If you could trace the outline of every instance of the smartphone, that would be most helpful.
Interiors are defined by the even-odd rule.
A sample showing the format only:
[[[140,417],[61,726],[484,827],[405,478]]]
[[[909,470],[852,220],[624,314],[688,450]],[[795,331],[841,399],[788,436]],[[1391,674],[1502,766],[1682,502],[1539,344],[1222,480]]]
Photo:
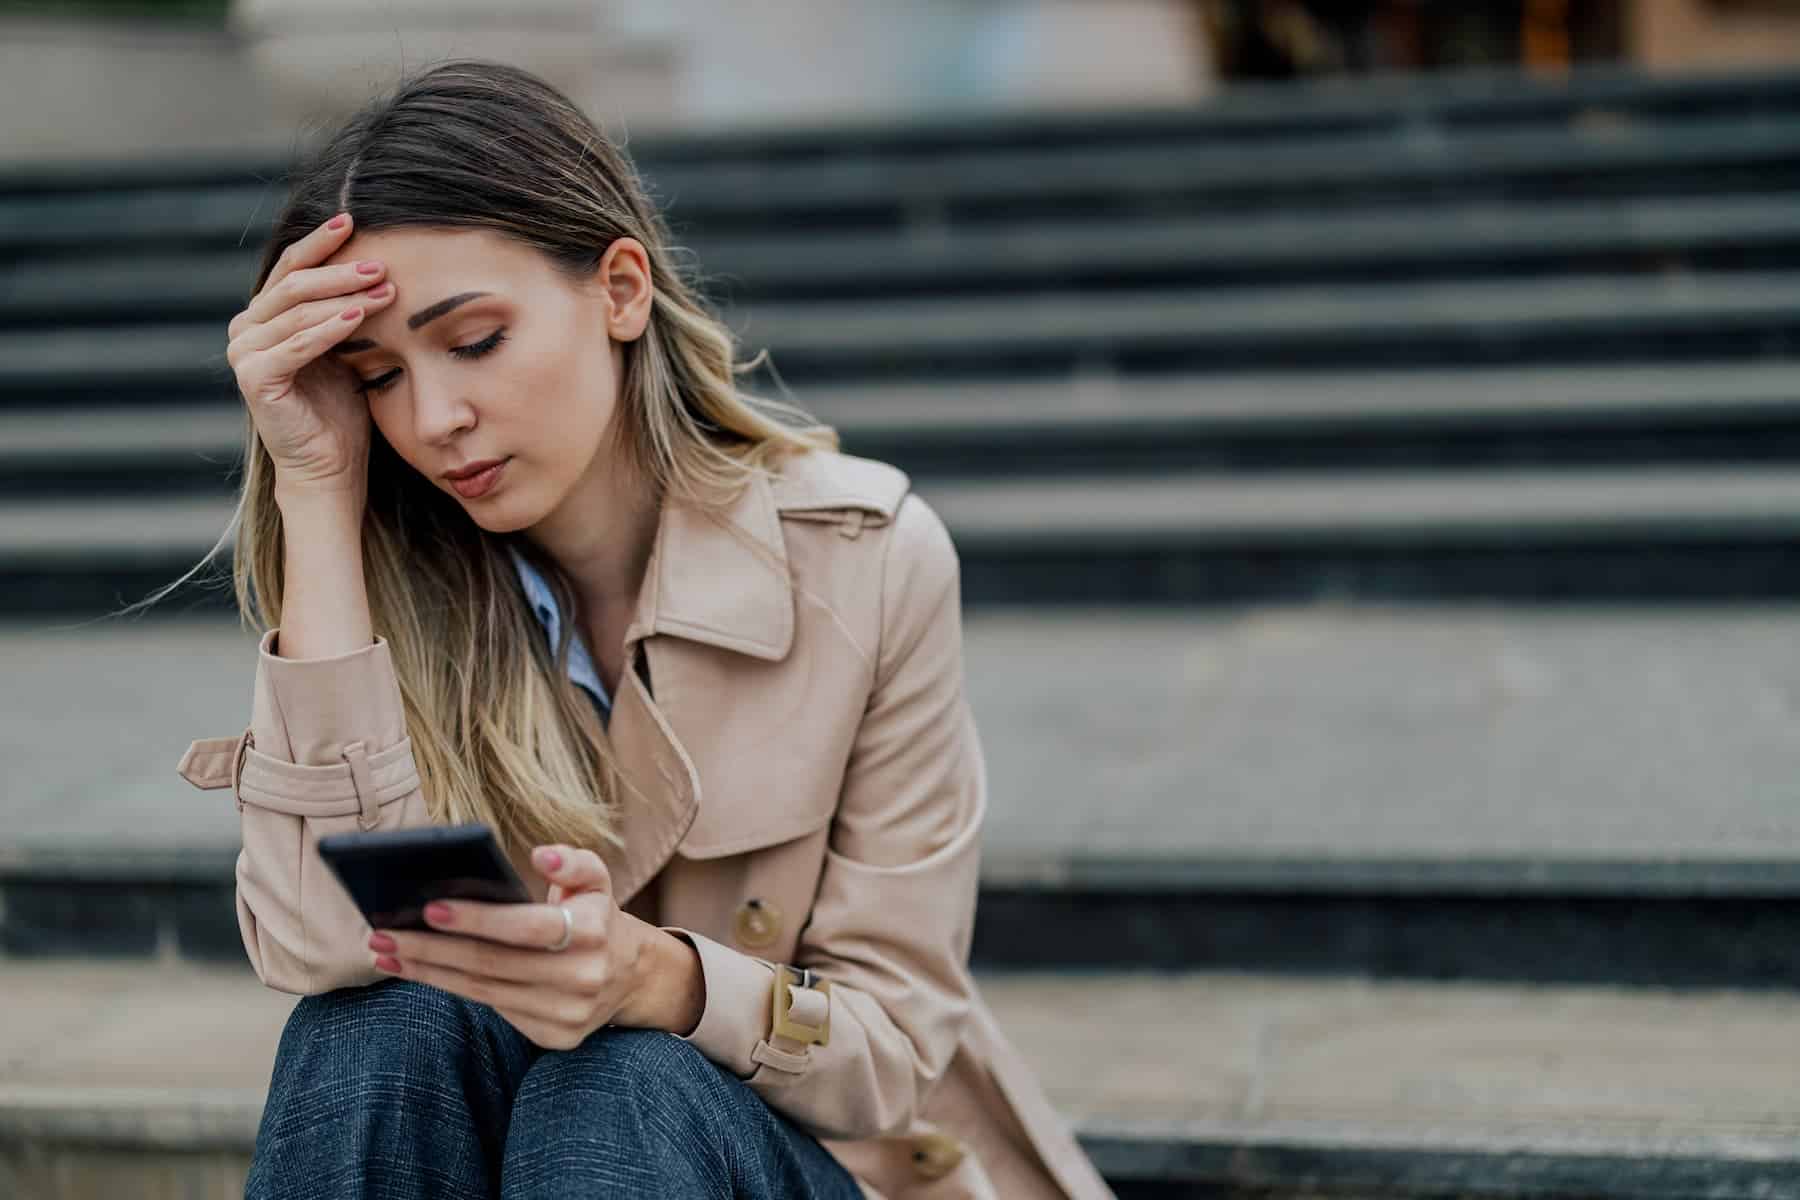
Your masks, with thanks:
[[[532,898],[486,824],[480,822],[458,825],[437,825],[394,830],[329,835],[317,841],[320,855],[374,929],[433,929],[423,919],[424,904],[435,899],[475,899],[484,901],[530,903]]]

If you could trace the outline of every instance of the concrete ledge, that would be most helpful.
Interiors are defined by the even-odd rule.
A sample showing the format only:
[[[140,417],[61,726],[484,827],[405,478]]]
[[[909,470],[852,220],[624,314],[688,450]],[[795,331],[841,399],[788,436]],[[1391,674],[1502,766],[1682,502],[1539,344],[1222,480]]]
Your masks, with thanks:
[[[1628,65],[1580,64],[1565,77],[1537,79],[1508,68],[1479,67],[1309,82],[1238,82],[1201,104],[1103,110],[943,112],[910,117],[841,117],[813,122],[794,117],[737,125],[729,130],[658,131],[634,138],[632,152],[641,162],[814,157],[840,150],[859,156],[965,149],[979,151],[1048,141],[1116,146],[1122,142],[1182,138],[1230,142],[1390,128],[1417,134],[1438,127],[1640,122],[1659,118],[1780,113],[1800,105],[1800,74],[1791,69],[1699,70],[1659,76]],[[239,148],[229,157],[196,150],[102,163],[20,155],[0,169],[0,190],[129,186],[175,178],[203,180],[241,168],[276,176],[288,165],[266,145]]]
[[[1551,1198],[1562,1200],[1780,1200],[1800,1193],[1800,1108],[1792,1101],[1800,1012],[1791,999],[1736,993],[1307,981],[1234,973],[979,975],[978,983],[997,1020],[1121,1196],[1216,1195]],[[276,1042],[294,998],[267,991],[246,974],[189,968],[0,964],[9,1017],[0,1039],[0,1170],[90,1161],[181,1171],[243,1169],[253,1141]]]
[[[1587,1200],[1774,1200],[1795,1195],[1793,1181],[1800,1172],[1800,1154],[1788,1138],[1694,1138],[1671,1146],[1671,1140],[1564,1136],[1537,1129],[1502,1148],[1504,1137],[1422,1131],[1409,1141],[1391,1131],[1325,1123],[1092,1121],[1076,1127],[1080,1143],[1123,1200],[1139,1194],[1141,1185],[1174,1185],[1284,1195],[1299,1191],[1375,1196],[1558,1197]],[[127,1155],[140,1173],[151,1164],[190,1180],[222,1165],[239,1173],[247,1170],[263,1101],[260,1092],[202,1094],[0,1087],[0,1163],[29,1145],[39,1160],[67,1158],[64,1172],[90,1169],[96,1156]],[[227,1165],[205,1161],[207,1154],[229,1156]]]
[[[1391,978],[1800,990],[1800,862],[1550,863],[1539,861],[1336,862],[1322,858],[1290,861],[998,860],[985,865],[971,955],[977,967],[999,970],[1250,970]],[[233,850],[208,848],[152,856],[140,865],[124,853],[73,849],[0,855],[0,962],[159,961],[245,966],[234,906]]]
[[[1465,549],[1517,546],[1728,542],[1782,544],[1800,534],[1800,477],[1781,467],[1740,467],[1430,472],[1262,473],[1240,476],[1195,472],[1140,478],[1083,475],[1020,480],[938,479],[923,482],[918,491],[941,513],[962,550],[1074,547],[1086,552],[1127,553],[1148,549],[1365,543],[1408,548],[1434,544]],[[230,499],[175,496],[153,500],[0,501],[0,571],[17,562],[113,565],[201,556],[226,532],[234,512]]]
[[[1800,1151],[1789,1137],[1695,1139],[1678,1149],[1665,1140],[1566,1136],[1539,1130],[1514,1137],[1421,1130],[1405,1141],[1390,1132],[1323,1123],[1274,1124],[1142,1122],[1109,1130],[1096,1122],[1083,1128],[1080,1138],[1098,1168],[1116,1185],[1155,1181],[1223,1189],[1223,1195],[1341,1195],[1377,1197],[1563,1197],[1572,1200],[1763,1200],[1800,1195]]]
[[[1516,367],[1402,371],[1258,372],[1132,377],[1075,374],[1035,381],[981,381],[804,388],[795,397],[838,430],[850,450],[897,463],[916,478],[1126,475],[1206,470],[1224,474],[1340,468],[1359,472],[1502,466],[1660,468],[1682,463],[1750,466],[1800,455],[1800,365],[1712,362],[1602,367]],[[134,396],[71,413],[70,407],[0,409],[0,495],[33,499],[225,495],[235,489],[246,422],[239,402],[156,402]]]
[[[1609,269],[1704,270],[1713,265],[1760,270],[1792,265],[1800,251],[1800,216],[1786,200],[1754,193],[1699,196],[1413,202],[1346,212],[1304,210],[1261,213],[1172,214],[1122,225],[1100,240],[1091,235],[1091,219],[1036,220],[1000,226],[951,227],[932,237],[899,237],[891,230],[697,232],[688,242],[716,299],[732,303],[994,293],[1175,283],[1231,287],[1303,282],[1530,276]],[[27,220],[14,200],[12,236],[0,217],[0,247],[30,255],[30,266],[0,271],[0,321],[12,325],[131,323],[149,309],[165,321],[232,313],[247,299],[265,229],[233,210],[262,212],[243,188],[192,192],[189,212],[174,213],[177,194],[145,195],[127,209],[121,199],[81,195]],[[156,225],[192,226],[175,253]],[[63,263],[42,254],[53,246],[80,247],[86,255]],[[201,235],[224,243],[229,229],[235,249],[198,249],[188,239]]]
[[[744,357],[768,349],[776,370],[796,385],[833,388],[882,380],[1060,379],[1078,373],[1131,377],[1252,371],[1278,361],[1284,369],[1369,370],[1617,361],[1691,363],[1766,354],[1770,339],[1792,336],[1800,325],[1800,273],[1769,270],[1651,281],[1633,274],[1567,275],[1553,289],[1531,280],[1336,285],[1328,289],[1250,287],[1217,292],[1176,286],[1111,293],[1102,304],[1063,291],[1019,297],[971,297],[764,304],[725,312]],[[63,327],[0,333],[0,405],[19,408],[118,404],[123,395],[145,404],[233,396],[222,323],[192,321],[137,325],[123,338],[116,331]]]
[[[253,1144],[265,1092],[264,1087],[226,1088],[99,1086],[0,1083],[0,1144],[31,1142],[121,1150],[233,1151],[247,1154]]]

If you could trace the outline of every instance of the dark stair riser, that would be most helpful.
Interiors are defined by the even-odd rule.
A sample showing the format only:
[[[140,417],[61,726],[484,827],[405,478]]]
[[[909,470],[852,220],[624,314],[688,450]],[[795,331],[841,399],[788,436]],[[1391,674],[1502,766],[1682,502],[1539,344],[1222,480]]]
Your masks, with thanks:
[[[1416,979],[1800,990],[1800,909],[1791,895],[1469,894],[1315,890],[1306,892],[1088,889],[987,884],[980,896],[971,962],[979,969],[1226,970]],[[219,877],[154,881],[16,874],[1,881],[0,950],[15,957],[149,957],[167,949],[198,962],[244,962],[229,871]]]
[[[782,379],[791,385],[886,385],[910,382],[1057,381],[1075,372],[1117,372],[1123,379],[1245,370],[1376,370],[1393,368],[1688,363],[1722,360],[1784,362],[1800,357],[1800,312],[1771,311],[1663,316],[1646,319],[1444,321],[1428,325],[1359,325],[1353,320],[1310,330],[1269,325],[1232,330],[1196,328],[1153,334],[1124,330],[1063,339],[1033,338],[1027,341],[921,340],[845,345],[766,345]],[[234,396],[231,373],[199,364],[155,372],[155,377],[12,373],[0,381],[0,406],[23,411],[128,403],[193,403],[197,398]],[[742,385],[769,394],[778,394],[761,368]],[[766,346],[751,335],[744,350]]]
[[[1328,538],[1309,544],[1183,545],[1120,537],[1044,546],[959,543],[964,605],[1045,607],[1097,605],[1198,607],[1277,603],[1326,603],[1693,604],[1791,603],[1800,600],[1800,539],[1760,537],[1653,540],[1631,543],[1519,539],[1512,545],[1356,545]],[[13,560],[0,562],[0,614],[11,617],[94,616],[116,611],[173,582],[198,562],[194,559],[125,563]],[[193,579],[161,602],[161,613],[229,612],[230,594],[215,566],[210,586]]]
[[[1175,421],[1054,429],[881,430],[858,434],[854,423],[839,423],[845,451],[894,463],[916,480],[1115,474],[1126,478],[1161,472],[1247,473],[1316,469],[1337,472],[1442,470],[1449,474],[1464,468],[1768,464],[1800,461],[1800,404],[1787,413],[1653,413],[1605,417],[1595,421],[1498,419],[1478,424],[1456,420],[1377,423],[1323,419],[1291,422],[1287,428],[1222,430]],[[235,451],[13,456],[0,447],[0,497],[94,499],[108,497],[233,496],[241,483]]]

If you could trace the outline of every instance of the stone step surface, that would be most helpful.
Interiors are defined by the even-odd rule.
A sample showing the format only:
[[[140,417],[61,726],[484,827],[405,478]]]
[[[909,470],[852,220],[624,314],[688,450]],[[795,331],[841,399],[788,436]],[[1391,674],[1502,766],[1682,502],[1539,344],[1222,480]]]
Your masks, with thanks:
[[[1662,468],[1567,471],[1521,469],[1445,474],[1430,472],[1269,473],[1234,477],[1201,472],[1123,478],[1092,475],[1043,479],[950,479],[923,481],[917,491],[937,509],[965,553],[993,546],[1070,546],[1101,553],[1141,546],[1276,545],[1346,539],[1395,544],[1526,545],[1563,541],[1630,544],[1648,539],[1703,542],[1722,537],[1783,543],[1800,530],[1800,478],[1786,468],[1760,466],[1728,469]],[[150,500],[0,500],[0,570],[12,560],[103,564],[109,558],[155,562],[170,555],[200,557],[225,534],[234,516],[232,500],[178,495]]]
[[[1769,116],[1800,108],[1800,89],[1792,70],[1781,66],[1652,74],[1627,64],[1583,63],[1566,75],[1533,77],[1510,67],[1463,67],[1427,73],[1270,82],[1240,81],[1205,105],[1002,112],[972,123],[964,115],[920,114],[898,121],[887,118],[810,123],[786,119],[771,124],[633,137],[630,149],[641,163],[808,161],[842,156],[860,162],[954,150],[981,151],[1018,145],[1113,145],[1130,140],[1162,142],[1178,137],[1229,143],[1299,134],[1388,128],[1418,136],[1421,130],[1569,124],[1579,127],[1615,127],[1623,122],[1716,115]],[[55,160],[11,162],[0,171],[0,191],[30,192],[78,187],[131,188],[155,181],[216,179],[241,161],[197,152],[174,160],[147,157],[104,166]],[[263,175],[279,174],[279,161],[254,162]]]
[[[653,195],[676,219],[715,231],[774,230],[800,218],[839,228],[925,227],[1071,213],[1096,205],[1118,215],[1333,202],[1335,206],[1495,194],[1550,196],[1730,192],[1795,177],[1800,151],[1791,98],[1761,110],[1740,103],[1733,110],[1680,113],[1589,112],[1584,118],[1547,123],[1444,122],[1416,119],[1295,129],[1290,136],[1209,138],[1146,123],[1122,136],[1117,124],[1097,138],[922,143],[909,151],[881,156],[865,146],[821,154],[778,155],[748,139],[734,153],[686,156],[645,146],[637,162]],[[159,173],[94,167],[62,171],[25,168],[0,181],[0,246],[8,250],[132,245],[160,235],[240,245],[264,231],[282,165],[235,162],[186,171],[173,164]]]
[[[1792,1085],[1800,1066],[1800,998],[1736,993],[1319,981],[1235,973],[980,974],[978,984],[999,1020],[1122,1197],[1172,1194],[1143,1188],[1176,1184],[1250,1192],[1493,1197],[1772,1198],[1800,1194],[1800,1105]],[[264,989],[247,970],[188,966],[0,963],[8,1019],[0,1028],[0,1191],[22,1200],[96,1194],[82,1179],[135,1159],[190,1184],[188,1195],[225,1195],[241,1183],[282,1025],[294,998]]]
[[[917,479],[1218,472],[1554,467],[1699,463],[1741,466],[1800,458],[1800,364],[1720,361],[1697,363],[1334,371],[1319,373],[1256,371],[1136,377],[1083,373],[1039,380],[975,380],[809,387],[791,397],[837,429],[847,450],[899,464]],[[237,397],[204,400],[197,393],[183,402],[0,408],[0,495],[32,499],[224,495],[234,492],[247,421]]]
[[[1800,563],[1786,549],[1800,530],[1800,483],[1786,466],[1690,463],[1650,467],[1428,469],[1230,472],[919,479],[917,489],[944,516],[962,555],[964,602],[972,607],[1116,605],[1154,606],[1331,603],[1780,603],[1800,596]],[[146,496],[0,496],[0,616],[101,616],[184,578],[215,550],[218,570],[228,566],[233,500],[197,492]],[[188,578],[171,604],[219,610],[225,595]]]
[[[1751,354],[1796,333],[1800,272],[1765,270],[1651,277],[1614,273],[1562,275],[1551,289],[1538,280],[1472,280],[1243,288],[1223,293],[1195,287],[1138,288],[1108,294],[1103,304],[1069,287],[1027,297],[935,296],[840,302],[775,302],[733,310],[728,317],[746,355],[767,349],[784,376],[809,383],[968,377],[1044,377],[1076,371],[1153,374],[1265,368],[1275,362],[1288,369],[1570,363],[1609,360],[1706,361]],[[41,408],[61,398],[93,402],[101,397],[232,394],[224,326],[220,321],[188,321],[110,329],[68,326],[0,331],[0,405]]]
[[[1792,417],[1800,407],[1800,362],[1722,360],[1696,363],[1648,363],[1309,372],[1262,370],[1130,377],[1082,372],[1041,379],[967,379],[928,384],[868,382],[805,390],[793,398],[842,431],[852,445],[870,437],[963,439],[1073,433],[1091,442],[1136,431],[1215,438],[1239,433],[1313,429],[1334,434],[1402,428],[1450,431],[1527,425],[1555,433],[1571,424],[1620,425],[1664,420],[1673,428]],[[119,403],[82,410],[77,421],[66,407],[0,409],[0,461],[8,471],[25,469],[35,460],[74,465],[85,457],[117,463],[139,456],[194,453],[232,464],[241,450],[244,418],[241,400],[207,401],[197,395],[166,408]]]
[[[1739,195],[1593,198],[1580,200],[1413,202],[1349,212],[1307,208],[1252,214],[1150,214],[1118,224],[1097,240],[1088,219],[1029,220],[898,236],[891,230],[701,232],[687,241],[721,300],[871,298],[901,294],[1027,294],[1071,285],[1105,292],[1164,280],[1224,287],[1313,280],[1397,280],[1438,276],[1533,275],[1611,264],[1657,273],[1721,264],[1760,269],[1791,264],[1800,252],[1800,216],[1783,196],[1751,192]],[[0,268],[0,321],[14,327],[161,322],[214,315],[222,322],[244,305],[255,277],[259,248],[197,249],[152,241],[127,253],[97,245],[80,255],[43,256]]]
[[[986,857],[1045,864],[1089,858],[1291,858],[1562,861],[1800,860],[1800,810],[1791,801],[1800,755],[1791,727],[1800,691],[1800,608],[1753,610],[1270,609],[1212,615],[1129,610],[972,612],[965,620],[966,675],[993,783]],[[0,691],[5,846],[146,852],[236,844],[236,811],[219,793],[196,792],[173,773],[190,738],[236,734],[247,720],[256,638],[228,621],[197,618],[82,623],[20,620],[0,624],[0,658],[13,685]]]
[[[965,624],[967,682],[989,765],[991,796],[975,957],[989,965],[1236,967],[1431,977],[1800,987],[1800,822],[1790,798],[1800,759],[1791,730],[1800,681],[1800,608],[1755,609],[1268,609],[1220,612],[971,610]],[[0,695],[0,747],[10,767],[0,786],[0,953],[17,957],[156,954],[241,961],[230,891],[237,815],[224,794],[194,792],[172,769],[191,738],[234,735],[246,720],[256,640],[227,621],[200,619],[4,625],[0,656],[18,685]]]

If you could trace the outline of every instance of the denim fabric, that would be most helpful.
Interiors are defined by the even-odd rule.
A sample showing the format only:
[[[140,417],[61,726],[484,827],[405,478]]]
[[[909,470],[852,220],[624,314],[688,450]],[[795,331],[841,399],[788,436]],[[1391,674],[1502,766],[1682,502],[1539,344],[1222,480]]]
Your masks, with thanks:
[[[451,1198],[552,1198],[723,1197],[862,1200],[858,1184],[814,1137],[771,1108],[742,1081],[671,1032],[604,1027],[571,1051],[542,1050],[491,1008],[418,981],[394,979],[300,998],[282,1034],[245,1191],[246,1200],[280,1197]]]

